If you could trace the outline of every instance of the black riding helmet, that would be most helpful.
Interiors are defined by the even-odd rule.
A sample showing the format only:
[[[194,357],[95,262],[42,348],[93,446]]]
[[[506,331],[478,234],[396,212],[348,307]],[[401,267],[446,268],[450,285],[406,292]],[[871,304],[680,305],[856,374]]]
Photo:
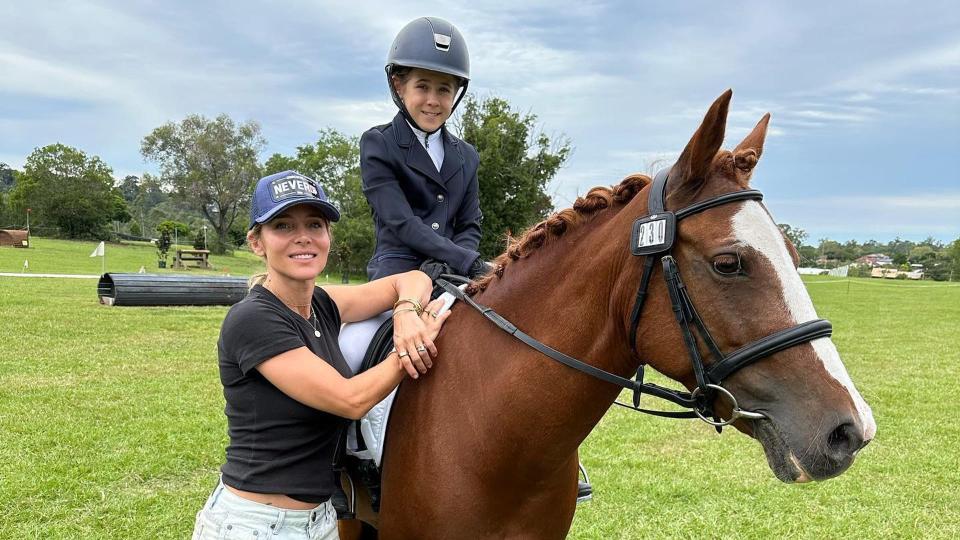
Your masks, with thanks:
[[[392,98],[406,119],[415,127],[423,131],[412,118],[393,85],[392,78],[395,68],[404,67],[425,69],[451,75],[461,80],[460,93],[452,106],[453,111],[465,95],[470,76],[469,57],[465,40],[457,28],[446,20],[435,17],[421,17],[407,24],[397,35],[389,51],[385,69]]]

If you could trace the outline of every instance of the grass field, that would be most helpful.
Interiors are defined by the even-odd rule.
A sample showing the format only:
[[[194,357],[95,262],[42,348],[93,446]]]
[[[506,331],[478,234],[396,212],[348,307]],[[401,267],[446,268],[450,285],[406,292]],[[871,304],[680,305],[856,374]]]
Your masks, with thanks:
[[[581,448],[595,487],[595,501],[579,507],[571,538],[953,538],[960,535],[960,469],[956,452],[960,434],[953,411],[960,388],[960,287],[948,284],[824,278],[807,281],[820,315],[835,323],[835,341],[859,390],[873,407],[879,435],[844,476],[824,483],[798,486],[781,485],[768,470],[759,444],[731,430],[720,436],[703,423],[652,418],[613,408]],[[216,369],[216,337],[226,308],[108,308],[97,304],[94,280],[0,277],[0,532],[0,538],[187,538],[196,512],[216,482],[226,440],[222,397]],[[0,249],[0,272],[9,271],[23,253],[61,273],[70,264],[72,273],[99,273],[100,260],[88,257],[95,243],[76,248],[46,240],[35,250]],[[108,271],[134,271],[150,260],[108,245]],[[57,250],[54,258],[39,252]]]
[[[15,273],[26,272],[34,274],[52,273],[100,275],[103,264],[106,272],[125,273],[137,272],[142,266],[149,273],[189,273],[249,275],[262,270],[263,264],[252,252],[237,249],[232,255],[210,255],[210,262],[213,268],[209,270],[193,269],[171,269],[176,249],[193,249],[192,246],[182,244],[169,250],[167,262],[168,268],[158,269],[156,248],[147,242],[125,242],[121,244],[108,243],[105,247],[105,262],[99,257],[89,257],[99,243],[92,241],[88,242],[59,240],[37,237],[33,237],[31,247],[26,249],[0,248],[0,273]],[[24,271],[24,260],[29,262],[28,269]]]

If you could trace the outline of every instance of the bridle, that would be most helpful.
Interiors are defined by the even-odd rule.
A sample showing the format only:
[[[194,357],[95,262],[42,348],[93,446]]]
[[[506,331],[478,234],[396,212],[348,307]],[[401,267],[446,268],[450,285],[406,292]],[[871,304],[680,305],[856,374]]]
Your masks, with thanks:
[[[789,348],[832,335],[832,325],[825,319],[815,319],[772,333],[724,356],[693,304],[681,278],[677,263],[671,254],[677,235],[677,224],[685,218],[715,207],[739,201],[762,200],[762,192],[755,190],[744,190],[727,193],[692,204],[675,212],[666,210],[666,187],[671,169],[664,169],[655,175],[648,197],[648,214],[634,221],[631,236],[631,254],[646,257],[631,316],[630,348],[637,357],[636,336],[650,281],[658,260],[661,264],[673,311],[690,358],[697,384],[692,392],[685,392],[643,382],[643,361],[639,367],[634,380],[618,376],[560,352],[529,336],[487,306],[478,303],[444,279],[437,279],[437,285],[480,312],[483,316],[520,341],[562,364],[602,380],[633,391],[632,406],[615,400],[615,404],[644,413],[675,418],[699,418],[719,429],[741,418],[754,419],[765,418],[762,413],[741,409],[733,395],[721,383],[733,373],[757,361]],[[665,399],[690,411],[664,411],[639,408],[641,394],[646,394]],[[729,419],[723,420],[714,412],[712,403],[720,395],[729,401],[732,413]],[[704,363],[694,332],[698,334],[714,361],[708,367]]]

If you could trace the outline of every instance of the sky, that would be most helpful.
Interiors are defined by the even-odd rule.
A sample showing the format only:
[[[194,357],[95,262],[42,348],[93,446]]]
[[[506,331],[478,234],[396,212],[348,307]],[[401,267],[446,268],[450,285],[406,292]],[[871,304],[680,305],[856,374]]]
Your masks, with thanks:
[[[764,153],[752,180],[776,220],[807,231],[809,244],[821,238],[889,241],[896,237],[917,241],[931,236],[946,243],[960,237],[960,5],[955,1],[716,1],[646,2],[475,0],[457,2],[191,1],[60,2],[7,0],[0,7],[0,161],[19,169],[33,149],[60,141],[102,158],[118,177],[157,170],[140,155],[140,142],[153,128],[195,113],[212,117],[225,112],[237,121],[256,120],[268,142],[263,155],[295,153],[295,147],[316,142],[319,130],[329,127],[357,136],[373,125],[387,123],[395,113],[382,70],[392,38],[407,22],[421,15],[439,16],[453,22],[464,35],[471,57],[471,90],[481,97],[503,97],[519,112],[536,114],[538,128],[551,137],[569,139],[575,152],[547,189],[560,209],[595,185],[610,185],[635,172],[653,173],[657,165],[671,164],[693,134],[710,104],[727,88],[734,89],[724,147],[733,148],[767,111],[773,114]]]

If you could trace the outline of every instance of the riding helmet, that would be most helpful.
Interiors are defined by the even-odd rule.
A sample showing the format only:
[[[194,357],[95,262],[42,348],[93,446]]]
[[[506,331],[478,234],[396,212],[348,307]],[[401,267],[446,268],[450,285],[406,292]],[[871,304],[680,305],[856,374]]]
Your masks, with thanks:
[[[395,89],[391,79],[395,68],[400,67],[421,68],[451,75],[461,80],[460,93],[453,105],[454,111],[465,94],[470,77],[469,53],[463,36],[455,26],[446,20],[435,17],[421,17],[407,24],[397,35],[389,51],[385,68],[392,99],[408,120],[419,129],[409,114]]]

